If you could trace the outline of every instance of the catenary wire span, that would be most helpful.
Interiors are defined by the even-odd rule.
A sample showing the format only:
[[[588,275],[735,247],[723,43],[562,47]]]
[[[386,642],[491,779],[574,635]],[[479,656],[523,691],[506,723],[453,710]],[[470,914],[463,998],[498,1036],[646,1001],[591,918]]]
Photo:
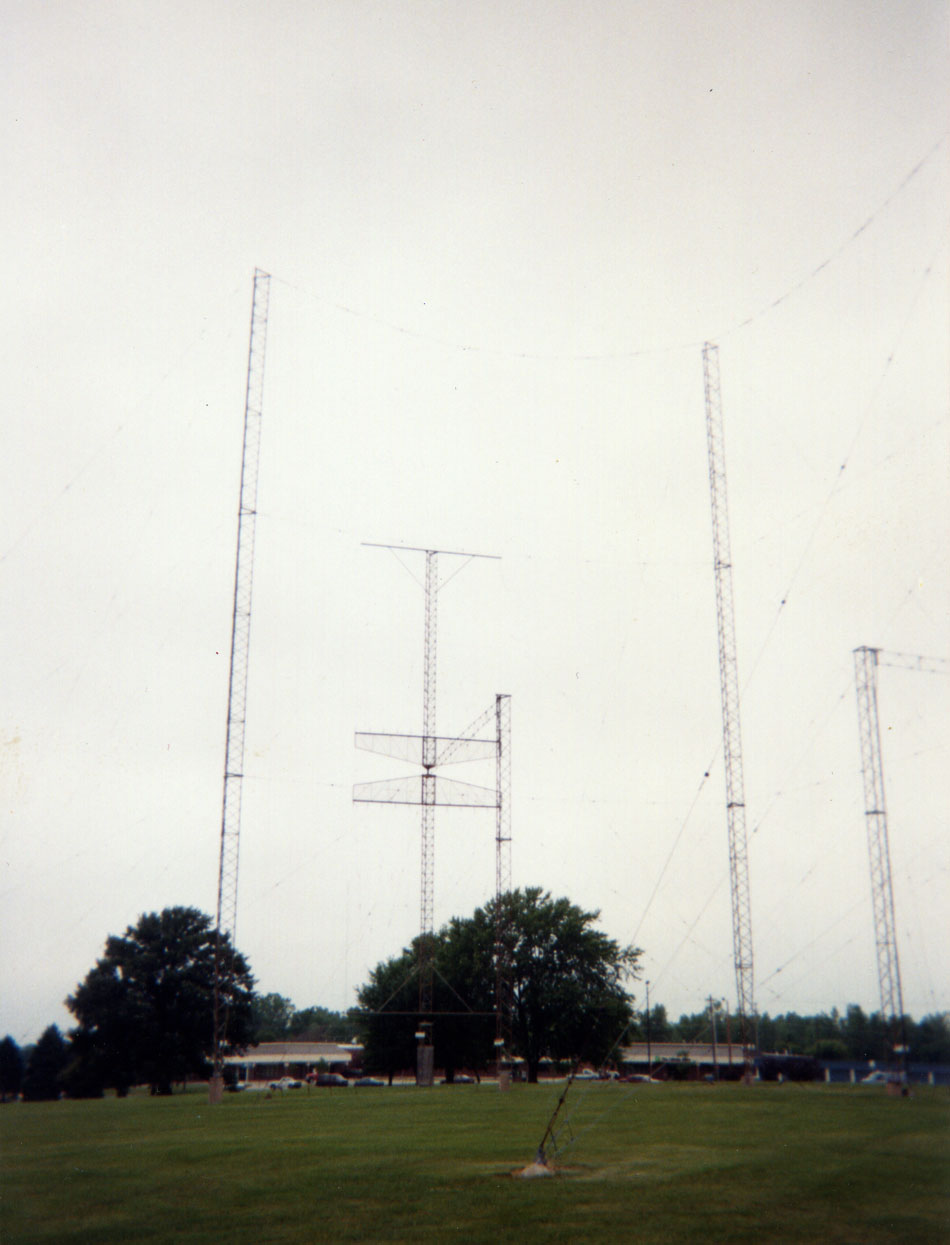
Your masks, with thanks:
[[[345,315],[381,326],[396,334],[466,354],[480,354],[502,358],[545,361],[594,362],[660,356],[694,349],[703,345],[704,340],[721,340],[742,331],[785,303],[832,265],[865,233],[931,162],[950,137],[949,131],[944,133],[914,165],[898,184],[833,251],[779,295],[745,318],[703,338],[696,338],[654,346],[642,346],[618,351],[581,353],[547,352],[525,349],[505,349],[472,342],[467,342],[409,327],[405,324],[317,293],[296,282],[274,275],[274,280],[301,295]]]

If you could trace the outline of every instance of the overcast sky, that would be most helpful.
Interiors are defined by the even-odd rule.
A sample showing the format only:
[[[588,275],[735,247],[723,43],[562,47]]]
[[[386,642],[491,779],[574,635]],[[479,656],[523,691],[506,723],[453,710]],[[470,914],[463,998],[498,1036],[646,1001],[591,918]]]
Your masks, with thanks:
[[[419,924],[419,810],[352,804],[352,785],[410,769],[353,749],[354,730],[422,730],[423,556],[363,547],[364,540],[501,555],[466,565],[439,593],[438,733],[458,734],[503,692],[512,694],[513,877],[598,910],[609,935],[641,946],[652,997],[675,1014],[735,995],[701,347],[720,344],[742,712],[757,1006],[768,1013],[879,1005],[852,662],[856,645],[950,657],[948,338],[948,17],[945,3],[571,3],[6,2],[3,61],[4,447],[0,462],[3,819],[0,1031],[29,1042],[49,1023],[70,1024],[62,1001],[101,954],[106,936],[169,904],[215,910],[239,471],[253,268],[271,272],[237,932],[263,991],[344,1009],[374,963],[407,945]],[[884,667],[879,688],[904,1004],[916,1016],[950,1007],[950,837],[947,832],[950,678]],[[494,893],[494,813],[445,810],[436,821],[435,924],[471,911]],[[452,776],[492,784],[476,764]]]

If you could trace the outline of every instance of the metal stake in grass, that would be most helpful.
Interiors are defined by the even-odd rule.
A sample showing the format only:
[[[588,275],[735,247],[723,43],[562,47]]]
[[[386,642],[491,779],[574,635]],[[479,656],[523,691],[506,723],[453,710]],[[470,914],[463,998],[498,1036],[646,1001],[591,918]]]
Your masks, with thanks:
[[[570,1089],[573,1083],[579,1066],[579,1061],[574,1066],[558,1099],[553,1112],[548,1122],[535,1156],[533,1163],[512,1174],[524,1178],[539,1176],[552,1175],[553,1171],[548,1161],[547,1154],[547,1147],[549,1142],[553,1143],[555,1125],[563,1107]]]

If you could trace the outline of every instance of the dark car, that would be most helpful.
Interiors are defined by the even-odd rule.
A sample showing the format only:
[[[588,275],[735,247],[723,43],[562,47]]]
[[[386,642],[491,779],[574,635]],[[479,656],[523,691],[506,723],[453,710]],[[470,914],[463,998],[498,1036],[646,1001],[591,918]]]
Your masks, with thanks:
[[[385,1082],[379,1079],[368,1076],[364,1076],[356,1079],[352,1082],[355,1087],[381,1087],[385,1085]]]
[[[338,1073],[328,1072],[321,1072],[316,1074],[314,1084],[319,1087],[330,1087],[347,1086],[349,1083],[346,1078]]]

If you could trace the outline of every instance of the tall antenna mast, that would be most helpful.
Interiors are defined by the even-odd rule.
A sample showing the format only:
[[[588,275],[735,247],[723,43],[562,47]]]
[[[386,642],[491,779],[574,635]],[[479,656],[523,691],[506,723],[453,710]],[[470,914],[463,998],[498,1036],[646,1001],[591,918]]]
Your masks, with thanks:
[[[496,729],[497,745],[496,768],[496,856],[495,943],[496,1060],[500,1086],[505,1055],[510,1053],[512,1033],[513,972],[511,938],[511,918],[509,893],[511,889],[511,816],[510,799],[511,777],[511,698],[509,694],[496,694]]]
[[[223,1084],[223,1065],[235,945],[241,802],[244,760],[247,687],[263,390],[270,275],[257,268],[254,273],[244,419],[242,468],[240,481],[225,758],[215,941],[215,952],[212,1102],[220,1101]]]
[[[950,662],[943,659],[884,652],[873,647],[864,646],[854,649],[855,675],[874,926],[882,1016],[889,1025],[894,1053],[902,1055],[901,1064],[906,1071],[907,1051],[903,1033],[904,1015],[897,942],[877,695],[877,669],[879,664],[942,674],[950,674]]]
[[[422,805],[421,842],[420,933],[417,943],[417,967],[419,991],[419,1018],[417,1058],[417,1084],[432,1084],[434,1050],[432,1040],[433,984],[433,898],[435,809],[437,805],[462,805],[470,807],[497,807],[497,791],[436,776],[434,767],[450,759],[454,761],[481,759],[496,755],[497,740],[466,737],[438,737],[436,731],[437,597],[439,589],[438,556],[462,557],[469,561],[476,557],[497,559],[497,555],[471,554],[365,542],[368,546],[426,554],[423,697],[423,732],[421,736],[357,733],[356,746],[418,763],[422,766],[421,785],[418,778],[356,784],[353,791],[356,802],[411,803]]]
[[[750,1028],[754,1015],[752,934],[740,720],[740,705],[728,512],[722,406],[717,345],[706,343],[703,348],[703,368],[713,537],[721,693],[735,971],[740,1029],[747,1076],[751,1075],[752,1062]]]
[[[432,1010],[433,972],[433,900],[436,779],[433,770],[437,758],[436,717],[438,551],[426,550],[425,555],[425,605],[423,703],[422,794],[420,882],[420,936],[418,956],[419,1011],[422,1018],[430,1017]],[[419,1029],[424,1031],[428,1022],[423,1018]]]

